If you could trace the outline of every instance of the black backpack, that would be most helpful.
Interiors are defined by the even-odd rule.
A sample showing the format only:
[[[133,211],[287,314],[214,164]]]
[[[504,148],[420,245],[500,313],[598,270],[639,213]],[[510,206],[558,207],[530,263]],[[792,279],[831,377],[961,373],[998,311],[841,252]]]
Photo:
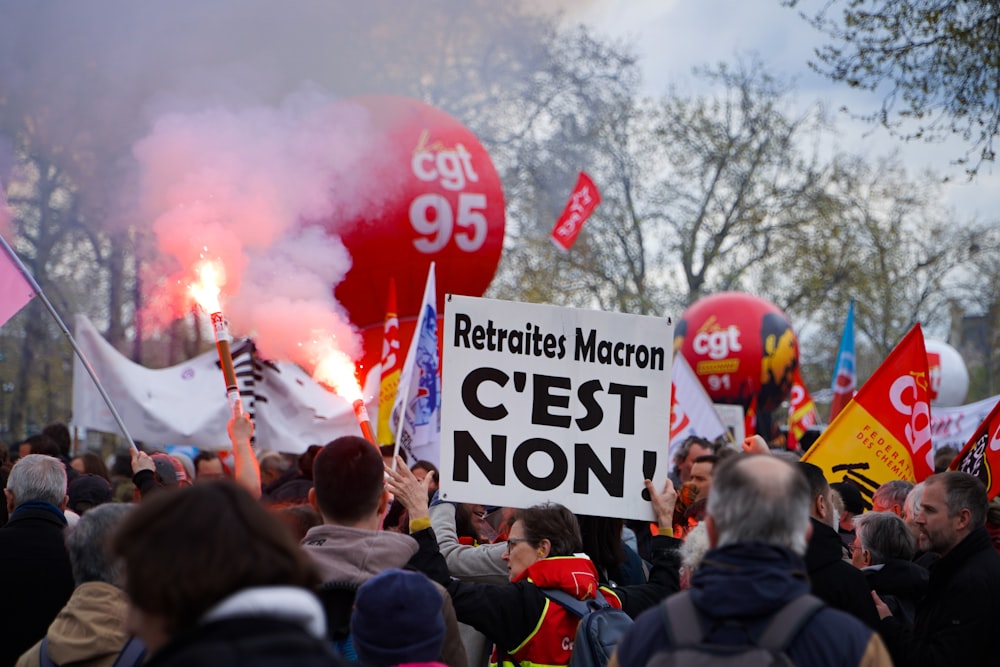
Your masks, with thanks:
[[[611,605],[598,589],[595,600],[581,601],[561,590],[544,588],[541,590],[547,597],[556,602],[568,611],[581,618],[574,637],[574,644],[568,667],[605,667],[619,640],[633,624],[633,620],[622,610]]]
[[[710,667],[755,667],[794,666],[793,662],[785,651],[803,626],[825,603],[810,594],[803,595],[790,601],[773,616],[756,639],[747,635],[747,642],[740,644],[727,644],[711,643],[701,624],[701,615],[692,603],[689,591],[670,596],[662,603],[664,627],[671,642],[671,647],[655,653],[646,664],[646,667]]]

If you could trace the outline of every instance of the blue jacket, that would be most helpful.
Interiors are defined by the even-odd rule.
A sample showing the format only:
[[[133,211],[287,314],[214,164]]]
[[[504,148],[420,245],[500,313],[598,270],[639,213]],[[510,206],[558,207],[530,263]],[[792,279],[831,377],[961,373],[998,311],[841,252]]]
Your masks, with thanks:
[[[691,596],[695,606],[703,616],[703,627],[710,628],[728,619],[743,619],[751,636],[758,636],[774,613],[789,601],[811,591],[803,560],[787,549],[761,543],[745,543],[710,550],[692,579]],[[795,664],[822,667],[828,666],[891,665],[886,649],[878,635],[856,618],[829,607],[824,607],[814,614],[791,642],[788,652]],[[670,646],[663,622],[662,604],[641,614],[617,648],[617,664],[622,666],[645,665],[651,655]],[[718,643],[741,643],[744,633],[740,627],[718,627],[711,636]]]

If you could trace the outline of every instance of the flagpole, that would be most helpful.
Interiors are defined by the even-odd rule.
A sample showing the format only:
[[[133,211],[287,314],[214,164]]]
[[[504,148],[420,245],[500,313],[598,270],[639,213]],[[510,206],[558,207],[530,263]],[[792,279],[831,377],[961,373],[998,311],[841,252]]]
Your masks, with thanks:
[[[405,383],[401,382],[403,392],[402,397],[400,415],[396,430],[394,446],[394,453],[392,463],[392,470],[395,471],[397,458],[409,400],[409,386],[413,381]],[[421,298],[421,306],[413,336],[419,336],[422,331],[426,313],[424,306],[424,297],[426,296],[427,284],[425,280],[425,288],[424,293]],[[429,268],[428,278],[432,275],[435,270],[435,262],[432,261]],[[435,293],[431,297],[436,300],[436,284],[435,287]],[[406,361],[404,360],[403,370],[405,371]]]
[[[32,275],[27,269],[17,254],[0,234],[0,241],[4,250],[30,285],[56,322],[60,329],[71,345],[74,351],[83,364],[92,379],[129,445],[133,450],[139,451],[123,421],[91,365],[65,324]]]

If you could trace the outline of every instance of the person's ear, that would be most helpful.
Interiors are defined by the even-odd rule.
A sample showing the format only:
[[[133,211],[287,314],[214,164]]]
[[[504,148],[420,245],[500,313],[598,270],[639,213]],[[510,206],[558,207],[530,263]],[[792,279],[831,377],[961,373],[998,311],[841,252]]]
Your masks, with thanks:
[[[870,551],[866,549],[862,549],[862,557],[861,559],[864,567],[868,567],[872,564],[872,560]]]
[[[543,538],[539,544],[537,551],[540,559],[547,558],[551,552],[551,542],[547,538]]]
[[[12,514],[15,508],[15,496],[10,490],[5,488],[4,492],[6,500],[8,515]]]
[[[64,495],[64,496],[60,505],[60,511],[65,512],[67,508],[68,504],[68,495]]]
[[[711,548],[716,548],[718,544],[718,530],[713,518],[710,514],[705,517],[706,530],[710,549]]]
[[[818,519],[825,520],[829,517],[829,507],[827,506],[826,499],[822,493],[816,496],[813,502],[813,512]]]
[[[391,496],[390,492],[386,489],[383,489],[379,499],[378,510],[377,514],[382,517],[387,511]]]
[[[971,511],[967,508],[962,508],[956,516],[956,527],[958,530],[962,530],[968,527],[971,522]]]
[[[309,488],[307,496],[308,503],[314,510],[318,512],[320,511],[317,503],[316,498],[315,488]]]

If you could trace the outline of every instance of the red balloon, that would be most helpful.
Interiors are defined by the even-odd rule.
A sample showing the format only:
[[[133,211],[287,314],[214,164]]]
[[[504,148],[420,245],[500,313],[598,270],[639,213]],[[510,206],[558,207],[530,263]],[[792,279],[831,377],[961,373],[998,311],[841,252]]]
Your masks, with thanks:
[[[376,218],[352,222],[337,221],[328,227],[340,236],[353,257],[353,267],[336,290],[336,298],[347,308],[352,322],[362,330],[383,323],[390,278],[395,278],[399,319],[403,320],[418,315],[429,265],[435,261],[439,313],[443,313],[443,294],[451,293],[481,297],[493,278],[501,255],[505,222],[505,207],[501,181],[485,149],[471,132],[447,113],[415,99],[392,96],[372,96],[353,99],[370,110],[374,127],[382,131],[393,154],[379,157],[379,162],[389,166],[373,176],[387,185],[388,201]]]
[[[763,299],[745,293],[725,292],[702,298],[690,306],[683,314],[675,329],[674,349],[679,351],[694,370],[711,398],[716,402],[749,406],[754,395],[758,396],[757,409],[762,412],[774,410],[787,398],[794,382],[794,372],[798,365],[798,342],[790,321],[778,307]]]

